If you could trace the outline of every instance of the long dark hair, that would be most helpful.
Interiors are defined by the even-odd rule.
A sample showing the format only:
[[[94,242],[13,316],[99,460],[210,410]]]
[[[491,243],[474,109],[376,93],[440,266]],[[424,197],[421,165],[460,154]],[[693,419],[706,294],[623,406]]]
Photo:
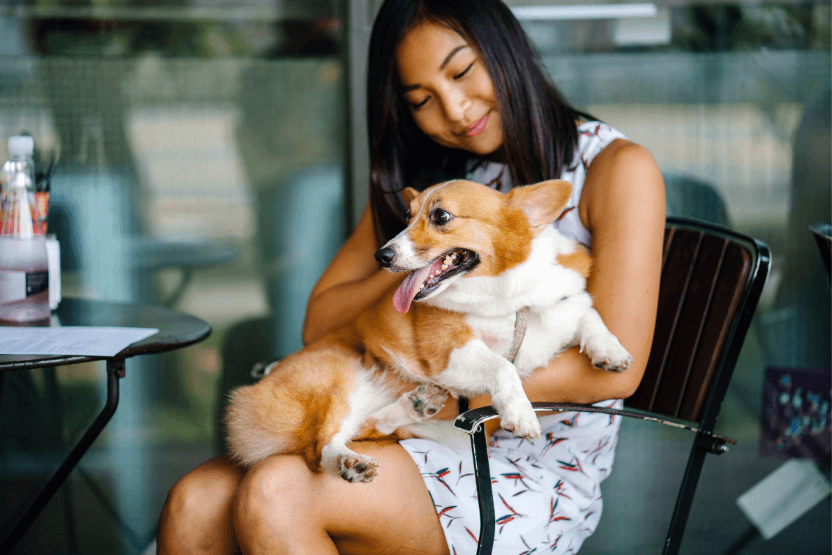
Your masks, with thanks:
[[[400,191],[409,186],[418,189],[445,180],[462,177],[479,157],[468,152],[440,146],[424,134],[416,125],[400,90],[396,64],[396,51],[403,36],[418,24],[424,22],[438,23],[456,31],[478,51],[493,83],[503,129],[505,158],[514,184],[523,185],[559,177],[565,166],[572,162],[577,140],[576,118],[593,119],[589,115],[575,109],[567,103],[549,78],[520,24],[507,6],[499,0],[386,0],[377,15],[370,40],[367,89],[367,116],[371,158],[370,199],[377,241],[381,244],[403,229],[405,211]]]

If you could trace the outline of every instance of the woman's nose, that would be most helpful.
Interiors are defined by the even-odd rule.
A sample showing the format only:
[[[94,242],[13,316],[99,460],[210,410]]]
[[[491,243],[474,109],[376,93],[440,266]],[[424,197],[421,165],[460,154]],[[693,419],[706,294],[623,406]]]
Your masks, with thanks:
[[[443,102],[446,115],[450,121],[461,121],[470,107],[472,103],[468,96],[460,91],[452,91],[446,95]]]

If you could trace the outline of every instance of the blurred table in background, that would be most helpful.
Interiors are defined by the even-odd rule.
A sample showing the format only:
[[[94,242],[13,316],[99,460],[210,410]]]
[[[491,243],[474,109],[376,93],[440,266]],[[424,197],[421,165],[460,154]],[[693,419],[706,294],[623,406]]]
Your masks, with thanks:
[[[208,337],[212,328],[201,319],[165,308],[156,306],[67,298],[61,302],[47,326],[137,327],[159,329],[157,334],[131,345],[112,357],[70,356],[0,355],[0,392],[5,373],[76,364],[93,361],[106,361],[107,384],[107,397],[104,407],[31,504],[17,521],[0,546],[0,553],[9,553],[63,483],[110,420],[118,407],[119,397],[119,380],[125,376],[125,361],[129,358],[180,349],[196,343]]]

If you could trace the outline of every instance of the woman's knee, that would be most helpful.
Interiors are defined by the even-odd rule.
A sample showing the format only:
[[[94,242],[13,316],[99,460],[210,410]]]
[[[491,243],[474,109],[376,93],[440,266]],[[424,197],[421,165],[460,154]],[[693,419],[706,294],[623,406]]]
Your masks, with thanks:
[[[243,476],[243,470],[222,459],[213,459],[196,468],[184,476],[171,488],[165,505],[198,518],[199,515],[214,512],[228,506],[233,498]]]
[[[268,515],[272,517],[283,512],[294,513],[307,505],[305,501],[313,475],[301,457],[279,455],[270,457],[256,464],[247,471],[237,490],[234,502],[234,515],[248,519]]]
[[[184,546],[193,544],[193,548],[208,543],[233,545],[233,528],[231,522],[231,509],[234,496],[243,474],[243,470],[235,466],[226,459],[218,458],[204,463],[178,480],[171,489],[166,500],[159,520],[158,539],[160,552],[192,552]]]

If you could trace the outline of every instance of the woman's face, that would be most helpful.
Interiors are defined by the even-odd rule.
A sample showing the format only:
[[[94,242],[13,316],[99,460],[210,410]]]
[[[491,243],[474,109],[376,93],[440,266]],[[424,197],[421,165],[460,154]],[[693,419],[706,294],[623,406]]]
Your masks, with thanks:
[[[497,102],[489,74],[477,50],[455,31],[435,23],[425,22],[411,29],[403,38],[397,50],[397,65],[405,102],[409,105],[416,124],[423,132],[440,145],[467,151],[484,156],[495,153],[503,144],[503,135]]]

